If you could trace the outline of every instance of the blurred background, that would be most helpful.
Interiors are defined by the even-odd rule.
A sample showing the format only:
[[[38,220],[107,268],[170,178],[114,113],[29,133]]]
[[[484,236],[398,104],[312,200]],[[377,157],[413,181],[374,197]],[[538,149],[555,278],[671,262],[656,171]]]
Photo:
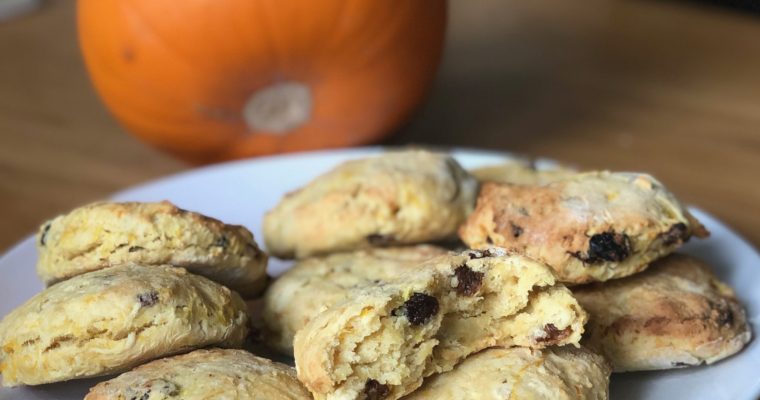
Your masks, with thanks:
[[[733,2],[731,7],[707,2],[592,0],[579,4],[560,0],[510,1],[450,1],[442,61],[427,97],[408,121],[376,143],[391,145],[420,144],[482,148],[550,158],[583,168],[646,171],[658,177],[685,201],[718,216],[758,246],[760,242],[760,19],[749,3]],[[13,9],[22,16],[0,18],[0,221],[0,249],[5,249],[31,232],[47,218],[126,187],[195,166],[160,151],[129,135],[107,110],[89,80],[77,41],[75,1],[42,1],[35,10],[25,13],[21,0],[0,0],[0,11]]]

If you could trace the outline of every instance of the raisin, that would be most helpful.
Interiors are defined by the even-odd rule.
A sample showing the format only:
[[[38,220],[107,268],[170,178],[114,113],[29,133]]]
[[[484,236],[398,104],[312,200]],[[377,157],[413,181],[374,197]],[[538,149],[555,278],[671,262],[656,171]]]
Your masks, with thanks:
[[[470,296],[474,295],[482,286],[483,273],[474,271],[465,265],[463,265],[456,268],[454,272],[458,282],[456,287],[456,291],[459,295]]]
[[[40,236],[40,244],[41,246],[45,246],[46,244],[46,236],[51,227],[51,224],[49,223],[45,225]]]
[[[159,299],[159,294],[155,291],[152,291],[140,294],[136,296],[138,300],[143,307],[147,307],[155,305]]]
[[[422,293],[415,292],[402,306],[392,311],[392,315],[396,316],[405,315],[408,321],[413,325],[421,325],[429,321],[430,318],[438,313],[439,309],[439,305],[438,301],[435,297]]]
[[[710,304],[710,306],[713,310],[713,313],[717,314],[715,320],[720,326],[728,326],[733,325],[734,321],[734,314],[731,308],[725,303],[718,304]]]
[[[368,243],[374,246],[381,246],[388,245],[394,243],[395,239],[392,235],[375,234],[371,234],[365,237]]]
[[[519,238],[522,234],[523,232],[523,228],[510,221],[511,228],[513,237],[515,238]]]
[[[544,330],[545,336],[544,336],[535,340],[540,343],[546,343],[555,344],[562,340],[566,338],[572,333],[572,329],[569,326],[564,329],[560,330],[553,324],[550,323],[544,326]]]
[[[229,242],[228,238],[224,235],[223,235],[217,239],[213,244],[213,246],[220,247],[222,247],[224,249],[228,247],[229,246]]]
[[[671,245],[679,243],[682,243],[688,239],[688,229],[685,223],[677,223],[672,225],[669,230],[661,234],[663,241],[664,245]]]
[[[139,251],[144,250],[144,248],[140,246],[131,246],[128,248],[128,252],[131,253]]]
[[[600,234],[596,234],[591,237],[589,241],[589,247],[586,256],[579,253],[573,253],[574,256],[585,262],[592,263],[596,263],[602,261],[612,261],[619,262],[630,256],[630,241],[627,235],[623,234],[617,234],[613,232],[605,232]]]
[[[369,400],[381,400],[387,397],[390,393],[390,389],[388,385],[379,383],[378,381],[373,379],[369,379],[366,383],[363,393],[364,399]]]

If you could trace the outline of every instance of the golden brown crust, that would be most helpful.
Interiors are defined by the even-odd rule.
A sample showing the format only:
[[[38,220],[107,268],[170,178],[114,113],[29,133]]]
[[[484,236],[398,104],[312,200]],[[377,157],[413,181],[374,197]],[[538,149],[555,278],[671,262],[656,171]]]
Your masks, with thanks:
[[[100,383],[91,389],[84,400],[127,400],[134,399],[179,400],[198,400],[219,398],[245,400],[302,400],[311,399],[309,392],[297,379],[294,368],[259,357],[242,350],[222,349],[210,349],[208,350],[197,350],[187,354],[157,360],[141,366],[110,380]]]
[[[707,232],[661,184],[648,175],[621,173],[596,172],[580,174],[541,186],[532,186],[485,183],[478,198],[476,209],[459,231],[461,239],[472,248],[485,248],[489,246],[501,246],[544,262],[553,268],[559,280],[566,283],[575,284],[618,278],[636,273],[646,268],[649,262],[673,251],[693,235],[703,235]]]
[[[37,273],[48,285],[87,272],[103,268],[131,263],[146,265],[168,264],[185,268],[194,273],[205,276],[237,291],[247,297],[255,296],[262,291],[266,283],[267,255],[259,249],[250,231],[241,226],[225,224],[218,220],[178,208],[169,202],[141,203],[136,202],[114,203],[105,202],[92,204],[78,208],[43,224],[37,235],[38,258]]]
[[[574,295],[591,316],[587,327],[586,342],[606,355],[613,365],[615,372],[656,369],[667,369],[715,362],[737,352],[749,341],[751,334],[744,310],[729,287],[715,278],[704,263],[687,255],[673,254],[656,262],[645,272],[620,280],[575,287]]]

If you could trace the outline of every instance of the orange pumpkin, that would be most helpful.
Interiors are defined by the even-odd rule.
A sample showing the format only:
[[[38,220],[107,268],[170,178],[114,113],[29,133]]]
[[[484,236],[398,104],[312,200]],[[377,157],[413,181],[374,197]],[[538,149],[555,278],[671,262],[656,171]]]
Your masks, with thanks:
[[[128,131],[157,147],[198,163],[246,156],[363,144],[375,141],[398,126],[422,100],[440,60],[446,19],[446,0],[78,0],[79,39],[85,62],[96,88],[106,105]]]

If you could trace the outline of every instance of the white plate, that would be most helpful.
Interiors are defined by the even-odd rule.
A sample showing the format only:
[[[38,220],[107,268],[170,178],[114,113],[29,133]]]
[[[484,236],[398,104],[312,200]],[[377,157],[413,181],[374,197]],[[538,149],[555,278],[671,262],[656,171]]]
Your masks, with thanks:
[[[230,223],[244,224],[260,239],[262,214],[276,204],[283,194],[304,184],[317,175],[345,160],[380,152],[380,148],[360,149],[297,154],[227,163],[199,169],[162,179],[124,191],[113,197],[118,200],[157,201],[167,199],[186,209],[198,211]],[[711,366],[660,372],[617,374],[612,377],[611,394],[612,399],[757,399],[760,394],[760,344],[755,340],[739,355]],[[713,234],[708,240],[692,240],[682,251],[701,257],[711,263],[718,276],[733,286],[747,309],[755,334],[760,331],[760,255],[732,230],[711,216],[698,210],[692,210]],[[36,260],[34,237],[29,237],[0,258],[0,317],[5,315],[43,288],[34,271]],[[0,399],[81,399],[89,387],[103,378],[90,380],[12,389],[0,389]],[[455,150],[454,155],[467,168],[500,162],[511,156],[503,153],[463,150]],[[273,261],[269,271],[276,276],[288,265]]]

